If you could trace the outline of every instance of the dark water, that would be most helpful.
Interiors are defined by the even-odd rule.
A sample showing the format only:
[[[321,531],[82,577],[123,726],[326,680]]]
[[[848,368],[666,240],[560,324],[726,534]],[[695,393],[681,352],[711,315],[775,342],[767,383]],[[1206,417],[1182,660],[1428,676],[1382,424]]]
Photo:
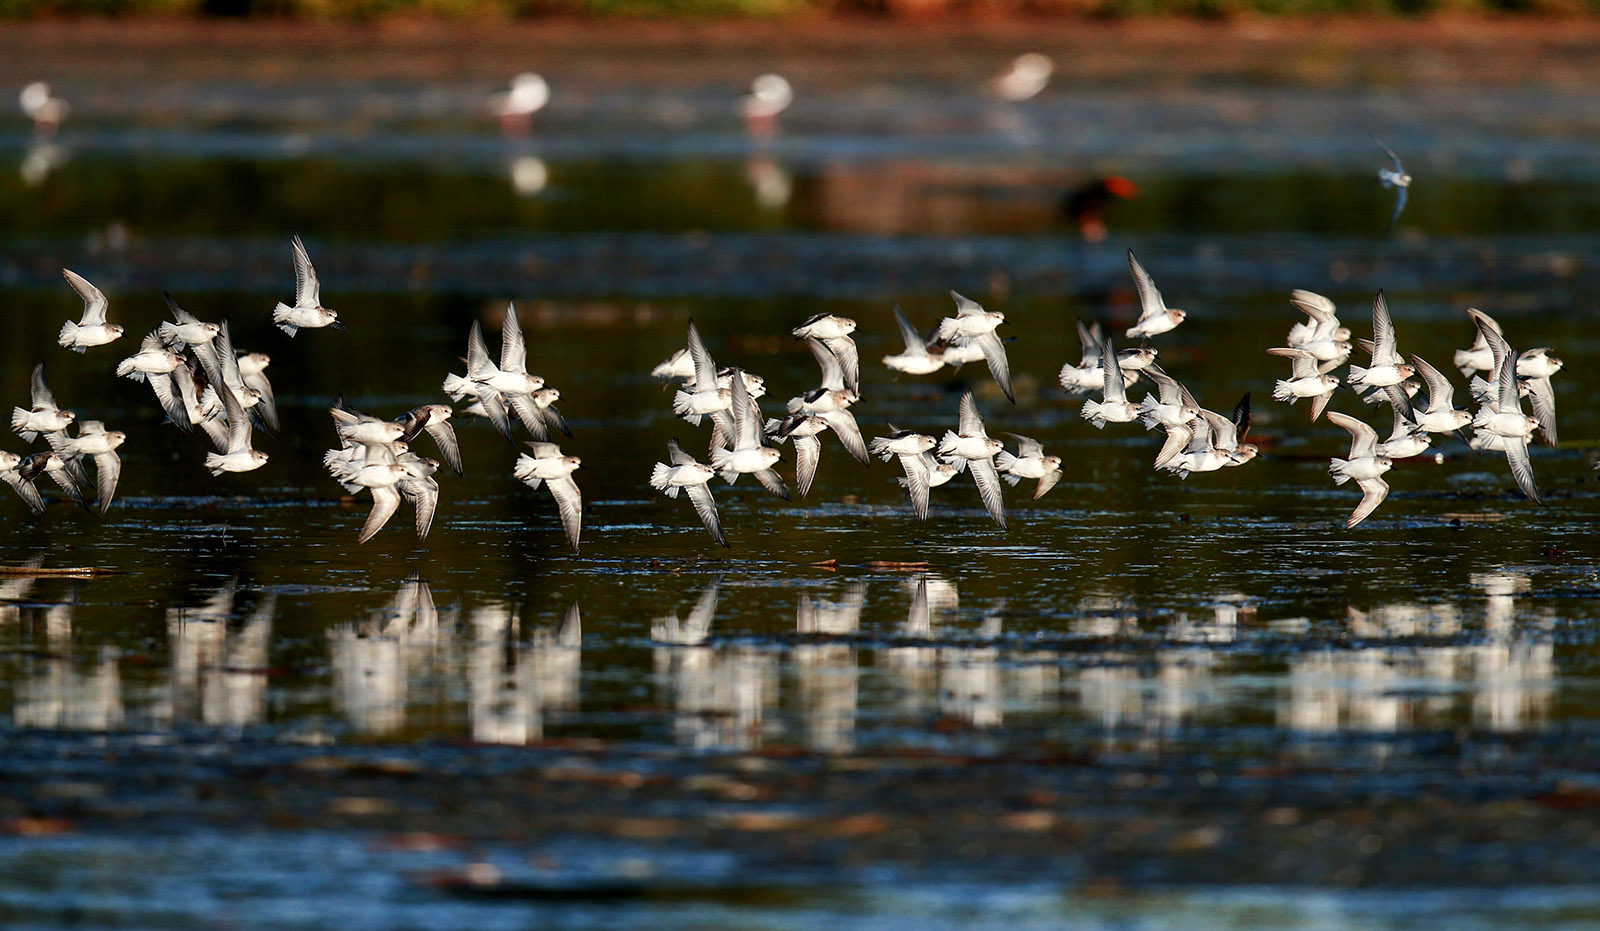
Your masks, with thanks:
[[[1394,236],[1384,235],[1391,197],[1366,175],[1369,151],[1328,172],[1291,157],[1243,172],[1152,157],[1139,199],[1113,208],[1109,241],[1086,245],[1054,209],[1061,192],[1084,178],[1027,147],[871,154],[796,137],[769,153],[720,136],[658,160],[571,134],[533,146],[406,135],[402,155],[368,143],[306,154],[244,129],[236,136],[63,138],[57,162],[0,177],[0,393],[18,405],[40,360],[60,404],[129,434],[117,504],[103,519],[57,503],[37,518],[12,494],[0,501],[0,549],[6,565],[102,570],[95,578],[9,577],[0,594],[0,734],[114,732],[319,745],[441,741],[508,745],[591,738],[684,751],[1015,752],[1044,742],[1152,762],[1198,750],[1247,763],[1289,744],[1324,765],[1419,755],[1416,736],[1458,730],[1529,740],[1596,728],[1596,548],[1590,531],[1600,414],[1592,405],[1600,196],[1581,170],[1507,177],[1476,162],[1425,177]],[[1032,435],[1065,460],[1063,482],[1040,502],[1008,490],[1009,533],[989,523],[967,478],[935,490],[933,519],[918,524],[884,463],[863,468],[830,442],[810,498],[783,503],[749,482],[714,486],[732,548],[712,545],[686,504],[653,494],[645,480],[672,436],[700,455],[708,432],[677,420],[649,369],[680,346],[693,318],[717,359],[766,376],[769,408],[812,385],[816,368],[787,330],[823,310],[858,320],[865,398],[854,410],[869,438],[887,421],[932,433],[953,426],[960,390],[976,387],[990,432]],[[1472,339],[1466,305],[1496,313],[1516,347],[1556,346],[1562,447],[1534,450],[1544,507],[1520,498],[1503,460],[1443,437],[1433,457],[1396,465],[1389,501],[1356,530],[1341,526],[1360,494],[1331,484],[1326,464],[1349,447],[1345,433],[1269,399],[1294,286],[1328,293],[1360,336],[1374,288],[1387,287],[1402,346],[1441,367]],[[345,833],[227,838],[191,831],[177,843],[106,835],[0,844],[0,903],[34,926],[57,926],[84,907],[95,924],[198,926],[247,902],[272,926],[467,926],[525,925],[527,911],[434,899],[399,878],[431,861],[381,856]],[[384,417],[439,400],[475,318],[495,332],[507,298],[519,301],[532,369],[560,388],[585,505],[582,553],[566,546],[551,500],[510,476],[517,451],[483,422],[458,417],[467,475],[442,474],[439,519],[419,543],[404,512],[369,544],[354,543],[368,504],[346,501],[319,463],[333,436],[325,409],[337,397]],[[619,919],[662,927],[812,926],[829,919],[864,926],[1018,924],[1254,926],[1567,924],[1594,912],[1593,890],[1451,899],[1376,894],[1183,891],[1107,904],[1025,882],[921,883],[886,893],[853,876],[846,891],[797,905],[646,906]],[[1252,393],[1257,462],[1183,481],[1149,468],[1159,440],[1130,425],[1094,430],[1054,382],[1060,364],[1078,359],[1074,318],[1127,327],[1137,311],[1122,256],[1132,246],[1189,322],[1155,341],[1166,369],[1218,411]],[[200,466],[205,441],[163,424],[150,392],[110,371],[163,316],[162,288],[203,319],[229,319],[239,348],[268,352],[285,430],[256,440],[272,461],[258,472],[212,479]],[[1007,404],[978,365],[951,377],[894,378],[877,360],[899,349],[890,310],[897,301],[924,330],[949,311],[949,286],[1005,311],[1019,403]],[[290,232],[308,238],[328,303],[351,328],[285,337],[270,327],[271,304],[291,296]],[[56,274],[66,264],[102,285],[129,337],[81,356],[56,348],[53,334],[78,303]],[[183,907],[116,877],[154,855],[169,881],[203,892]],[[309,860],[347,864],[374,904],[355,909],[344,888],[304,887]],[[611,876],[627,849],[577,847],[561,853],[576,871]],[[563,924],[613,926],[614,911],[551,913]],[[1386,429],[1388,419],[1343,393],[1333,405]],[[720,869],[687,853],[669,867],[703,876]]]

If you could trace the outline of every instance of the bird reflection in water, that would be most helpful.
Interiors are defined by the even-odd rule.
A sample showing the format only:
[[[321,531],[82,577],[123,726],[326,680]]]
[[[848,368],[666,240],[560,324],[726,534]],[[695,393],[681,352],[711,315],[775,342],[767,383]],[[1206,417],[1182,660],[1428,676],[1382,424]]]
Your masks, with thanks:
[[[656,678],[671,709],[671,728],[676,741],[689,747],[751,749],[762,745],[765,709],[777,703],[777,656],[764,648],[743,644],[718,647],[706,643],[717,607],[721,578],[707,586],[689,617],[681,622],[676,614],[657,618],[652,624]]]
[[[569,606],[559,626],[552,630],[541,626],[525,642],[521,635],[521,617],[507,605],[497,604],[476,608],[471,614],[470,630],[473,636],[466,661],[469,684],[469,713],[473,739],[479,742],[522,745],[543,740],[545,724],[575,712],[579,704],[582,627],[580,606],[576,601]]]

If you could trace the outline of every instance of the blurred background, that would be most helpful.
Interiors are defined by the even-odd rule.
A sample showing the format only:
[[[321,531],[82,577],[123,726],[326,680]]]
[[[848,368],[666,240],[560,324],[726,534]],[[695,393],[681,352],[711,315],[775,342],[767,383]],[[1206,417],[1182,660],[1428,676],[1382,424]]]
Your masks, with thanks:
[[[1576,925],[1595,915],[1596,549],[1591,528],[1600,244],[1600,27],[1575,8],[1520,4],[1504,19],[1407,3],[1319,21],[1259,13],[1350,13],[1313,4],[1030,4],[1024,9],[891,3],[810,10],[792,4],[216,3],[100,8],[0,2],[0,88],[16,95],[0,126],[0,400],[24,406],[37,363],[62,405],[128,434],[118,503],[105,517],[0,500],[0,916],[19,926],[241,927],[758,926],[1257,926]],[[708,432],[677,421],[651,368],[682,346],[692,318],[718,361],[766,376],[769,414],[818,377],[790,329],[820,311],[854,318],[863,364],[862,431],[953,428],[960,392],[973,387],[991,432],[1033,435],[1064,460],[1062,483],[1040,501],[1008,488],[1011,530],[991,525],[965,477],[935,491],[933,520],[916,522],[888,465],[860,466],[830,441],[810,497],[783,503],[749,482],[713,486],[732,547],[712,545],[686,504],[653,494],[645,479],[673,436],[702,460]],[[1390,473],[1391,498],[1356,531],[1341,526],[1359,496],[1326,475],[1348,435],[1270,398],[1295,287],[1328,294],[1361,337],[1375,290],[1385,288],[1404,350],[1447,365],[1474,337],[1465,306],[1491,311],[1517,348],[1555,347],[1562,445],[1534,451],[1544,508],[1518,496],[1503,460],[1449,438]],[[467,475],[442,474],[440,516],[424,542],[403,512],[369,544],[354,543],[369,502],[346,498],[320,465],[335,399],[385,417],[440,401],[475,319],[495,341],[511,299],[527,332],[529,367],[561,390],[586,511],[582,551],[568,547],[549,497],[510,476],[517,451],[481,420],[457,416]],[[1181,481],[1150,469],[1159,437],[1122,424],[1095,431],[1055,380],[1080,354],[1074,321],[1102,321],[1117,337],[1139,314],[1126,262],[1131,248],[1188,322],[1154,341],[1166,369],[1223,413],[1249,391],[1258,462]],[[167,314],[163,290],[203,320],[228,320],[238,348],[266,352],[284,421],[261,471],[212,479],[199,465],[206,443],[165,423],[148,389],[111,372]],[[924,333],[951,311],[951,288],[1004,312],[1018,403],[1008,403],[980,364],[928,377],[894,375],[877,360],[904,348],[891,315],[897,304]],[[289,237],[302,235],[346,331],[277,332],[269,313],[294,293]],[[82,311],[62,267],[97,283],[128,336],[79,356],[54,344],[61,322]],[[1400,153],[1415,181],[1398,216],[1378,141]],[[1333,406],[1388,430],[1388,415],[1342,394]]]

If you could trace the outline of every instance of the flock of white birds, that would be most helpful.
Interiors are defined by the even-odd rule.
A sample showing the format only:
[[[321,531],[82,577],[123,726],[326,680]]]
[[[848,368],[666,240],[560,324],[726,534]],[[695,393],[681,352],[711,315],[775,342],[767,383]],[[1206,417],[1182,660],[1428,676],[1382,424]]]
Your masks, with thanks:
[[[682,382],[672,399],[672,411],[693,425],[710,422],[709,466],[670,440],[668,462],[654,464],[649,484],[671,499],[684,492],[713,540],[728,545],[709,484],[717,475],[730,484],[748,473],[776,497],[791,497],[776,467],[785,441],[795,448],[795,480],[801,497],[809,494],[819,466],[823,433],[831,432],[859,462],[898,460],[915,515],[928,519],[931,489],[969,473],[996,525],[1007,526],[1001,482],[1035,481],[1035,500],[1061,480],[1061,461],[1033,438],[1013,434],[1015,452],[988,434],[971,390],[960,399],[957,427],[938,437],[895,427],[866,443],[850,408],[861,399],[860,361],[852,319],[820,313],[793,330],[819,363],[819,385],[788,400],[781,419],[762,416],[765,380],[738,367],[719,368],[691,320],[685,347],[653,369],[653,376]],[[1397,461],[1422,455],[1435,435],[1472,430],[1471,448],[1504,452],[1517,485],[1530,500],[1541,501],[1527,449],[1536,430],[1556,443],[1555,404],[1551,379],[1563,365],[1546,347],[1515,352],[1494,320],[1475,308],[1465,311],[1477,328],[1477,342],[1454,356],[1478,405],[1475,413],[1454,407],[1452,382],[1418,355],[1402,356],[1383,292],[1373,301],[1371,339],[1355,339],[1326,297],[1297,289],[1289,300],[1306,315],[1270,353],[1291,360],[1291,377],[1276,382],[1273,398],[1291,404],[1308,399],[1313,422],[1345,383],[1367,404],[1389,404],[1394,428],[1385,441],[1364,421],[1334,410],[1325,416],[1352,435],[1350,454],[1329,464],[1334,483],[1356,482],[1363,496],[1345,524],[1351,528],[1373,513],[1389,492],[1383,477]],[[216,447],[202,461],[213,475],[259,469],[269,457],[252,446],[253,428],[279,429],[275,396],[264,374],[268,356],[235,351],[227,324],[200,321],[166,296],[174,320],[165,322],[115,367],[118,375],[149,384],[169,421],[187,432],[198,426]],[[1070,394],[1100,394],[1083,402],[1081,415],[1095,425],[1139,423],[1167,434],[1153,466],[1181,476],[1246,464],[1259,453],[1247,440],[1251,404],[1247,393],[1228,416],[1202,408],[1190,391],[1157,364],[1158,351],[1147,345],[1118,351],[1110,337],[1079,322],[1082,360],[1062,366],[1058,380]],[[447,375],[442,390],[512,440],[517,422],[534,438],[512,473],[533,488],[548,487],[574,550],[579,546],[583,499],[572,476],[582,462],[550,441],[551,431],[572,434],[555,404],[561,393],[528,369],[526,344],[514,304],[504,315],[498,364],[477,321],[469,329],[466,375]],[[406,501],[412,504],[418,537],[426,537],[438,505],[437,462],[413,452],[411,442],[426,431],[456,474],[463,472],[449,405],[430,403],[390,421],[351,410],[341,401],[330,410],[339,444],[323,457],[328,473],[352,495],[366,488],[374,503],[358,539],[368,541]],[[88,509],[88,461],[94,465],[98,510],[105,514],[116,493],[124,434],[58,406],[39,365],[33,371],[31,405],[13,409],[12,428],[28,444],[44,438],[50,450],[24,455],[0,450],[0,475],[35,511],[46,509],[35,479],[46,474],[75,502]],[[896,307],[905,350],[882,358],[887,369],[922,376],[982,359],[1006,397],[1013,397],[1009,359],[997,331],[1006,317],[952,291],[957,310],[925,340]],[[273,309],[273,322],[292,338],[300,329],[343,328],[336,312],[322,306],[317,274],[302,241],[292,239],[297,299]],[[63,324],[58,344],[79,353],[120,339],[124,328],[108,321],[105,294],[79,274],[62,271],[85,305],[81,319]],[[1127,260],[1140,299],[1141,315],[1125,337],[1143,341],[1173,331],[1187,313],[1169,306],[1131,250]],[[1357,345],[1371,357],[1368,366],[1351,365],[1344,382],[1330,372],[1347,363]],[[1135,404],[1128,394],[1142,378],[1154,388]],[[1425,386],[1427,403],[1413,403]]]

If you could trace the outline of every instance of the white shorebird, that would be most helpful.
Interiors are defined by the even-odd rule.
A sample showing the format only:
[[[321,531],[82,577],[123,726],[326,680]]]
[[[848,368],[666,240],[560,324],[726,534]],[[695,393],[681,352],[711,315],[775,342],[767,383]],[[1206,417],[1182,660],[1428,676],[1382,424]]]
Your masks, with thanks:
[[[750,92],[739,98],[739,108],[751,135],[761,138],[768,138],[777,132],[777,117],[792,104],[794,97],[792,85],[783,76],[773,73],[763,73],[752,80]]]
[[[889,436],[873,438],[870,445],[871,452],[879,456],[886,462],[892,458],[897,458],[905,474],[904,484],[908,491],[917,517],[925,522],[929,513],[929,471],[925,455],[938,444],[933,437],[906,430],[897,429],[891,422]]]
[[[264,372],[270,363],[270,357],[262,353],[250,353],[238,352],[236,358],[237,370],[244,386],[254,390],[260,398],[256,408],[268,429],[275,432],[281,429],[273,389]]]
[[[1360,391],[1376,388],[1387,388],[1399,385],[1414,374],[1414,368],[1405,362],[1398,350],[1395,330],[1383,291],[1379,289],[1374,299],[1372,314],[1373,340],[1359,340],[1362,347],[1371,354],[1370,367],[1350,366],[1348,383]],[[1405,395],[1401,390],[1387,392],[1388,400],[1402,407],[1409,415],[1409,404],[1404,402]]]
[[[445,461],[457,475],[463,474],[462,462],[458,442],[453,428],[449,422],[453,412],[447,404],[431,404],[418,407],[395,419],[394,423],[402,427],[401,440],[409,444],[421,432],[425,432],[433,439]]]
[[[755,401],[750,396],[737,369],[729,389],[731,395],[730,410],[733,426],[730,447],[720,447],[712,451],[711,464],[728,483],[733,484],[740,474],[752,474],[772,494],[786,500],[791,499],[788,490],[781,478],[773,468],[781,454],[777,449],[764,445],[762,433],[763,421]]]
[[[220,388],[217,393],[222,405],[226,422],[226,450],[221,454],[207,453],[203,464],[215,477],[225,472],[243,472],[258,469],[267,463],[268,455],[251,447],[251,421],[232,391]]]
[[[18,101],[23,112],[34,124],[35,137],[49,137],[54,135],[70,111],[70,107],[66,100],[53,94],[47,82],[35,81],[28,84],[20,91]]]
[[[121,461],[115,450],[125,442],[126,436],[122,431],[106,431],[101,421],[81,421],[77,437],[68,437],[65,431],[45,435],[56,455],[60,457],[77,479],[88,480],[80,459],[89,456],[95,464],[99,511],[102,516],[108,511],[118,485],[121,469]]]
[[[1039,52],[1029,52],[1017,56],[1003,73],[991,81],[990,88],[997,97],[1010,102],[1021,102],[1035,97],[1045,89],[1054,71],[1054,61],[1049,57]]]
[[[692,320],[688,324],[687,349],[693,365],[693,379],[673,396],[673,412],[693,425],[699,425],[703,417],[728,410],[732,403],[732,388],[719,386],[717,367]]]
[[[712,467],[698,462],[682,450],[675,438],[668,441],[669,463],[655,463],[649,482],[653,488],[671,498],[676,498],[680,490],[684,491],[712,539],[725,547],[729,545],[721,527],[716,502],[707,482],[718,473]]]
[[[1393,408],[1393,427],[1390,437],[1376,445],[1378,455],[1394,460],[1409,458],[1423,454],[1430,446],[1429,434],[1417,423],[1403,414],[1399,408]]]
[[[1032,498],[1038,500],[1061,480],[1061,457],[1045,455],[1041,443],[1034,439],[1012,433],[1012,437],[1018,442],[1018,454],[1003,450],[996,455],[997,468],[1006,482],[1015,487],[1022,479],[1037,479],[1038,483]]]
[[[1200,409],[1195,420],[1185,427],[1172,429],[1190,432],[1189,442],[1181,452],[1158,464],[1158,468],[1173,472],[1186,479],[1188,473],[1215,471],[1225,467],[1239,466],[1254,459],[1259,451],[1256,445],[1244,441],[1248,434],[1250,422],[1250,396],[1247,392],[1236,405],[1229,418],[1209,410]]]
[[[1352,439],[1350,452],[1347,459],[1332,458],[1329,470],[1337,486],[1353,479],[1364,494],[1362,499],[1346,521],[1346,527],[1351,528],[1360,523],[1380,505],[1389,491],[1389,485],[1380,477],[1392,467],[1391,458],[1378,454],[1376,430],[1361,421],[1337,411],[1327,412],[1328,421],[1350,432]]]
[[[1494,357],[1493,381],[1494,391],[1474,415],[1473,426],[1480,435],[1487,435],[1483,448],[1497,448],[1505,453],[1514,478],[1522,492],[1535,503],[1543,503],[1535,482],[1527,446],[1533,430],[1538,427],[1538,420],[1522,411],[1515,370],[1517,357],[1491,320],[1475,309],[1469,308],[1467,312],[1483,335]]]
[[[1144,339],[1173,330],[1186,319],[1186,311],[1167,307],[1153,280],[1129,250],[1127,255],[1129,267],[1139,296],[1141,309],[1140,316],[1135,325],[1127,330],[1125,335],[1129,338]]]
[[[822,414],[799,412],[789,414],[781,420],[773,419],[766,421],[763,433],[778,445],[787,440],[792,440],[796,454],[796,485],[801,498],[807,497],[820,463],[821,445],[819,434],[829,429],[829,424]]]
[[[1412,178],[1405,170],[1397,154],[1375,138],[1375,142],[1391,160],[1392,168],[1380,168],[1377,174],[1377,179],[1385,189],[1393,188],[1396,192],[1396,199],[1392,215],[1389,221],[1388,228],[1392,229],[1406,205]]]
[[[116,368],[116,375],[138,381],[149,381],[154,385],[158,379],[162,380],[183,364],[183,356],[165,347],[158,332],[152,332],[144,338],[137,353],[122,360]],[[163,401],[163,407],[168,407],[167,403]],[[157,395],[162,394],[158,388]]]
[[[38,474],[48,474],[76,504],[87,508],[87,504],[67,469],[66,463],[54,452],[38,452],[22,457],[7,453],[0,453],[0,477],[13,487],[29,507],[38,512],[45,511],[45,504],[35,484]],[[8,465],[14,458],[16,463]]]
[[[943,350],[933,351],[906,317],[900,308],[895,306],[894,313],[898,329],[905,345],[903,352],[883,357],[882,361],[890,369],[907,374],[918,375],[930,374],[944,367]]]
[[[325,459],[325,464],[334,478],[352,492],[367,487],[372,499],[372,507],[358,537],[358,544],[363,544],[372,538],[388,521],[398,509],[401,499],[397,486],[407,475],[407,468],[395,462],[370,462],[335,457],[332,450]]]
[[[958,471],[963,467],[972,475],[985,507],[996,524],[1002,529],[1007,529],[1001,484],[993,458],[1004,449],[1002,442],[987,435],[972,390],[967,390],[960,400],[958,427],[957,431],[946,431],[938,449],[940,456],[952,460]]]
[[[1286,380],[1276,380],[1273,392],[1274,399],[1292,404],[1301,397],[1312,399],[1311,421],[1315,422],[1321,415],[1340,383],[1336,376],[1320,373],[1318,358],[1305,349],[1279,347],[1267,349],[1267,353],[1291,359],[1292,364],[1291,377]]]
[[[956,317],[942,319],[936,332],[936,339],[959,348],[975,348],[985,359],[996,382],[1009,399],[1016,403],[1011,382],[1009,361],[1004,346],[995,331],[1006,319],[1002,312],[985,310],[981,305],[951,290],[950,295],[957,304],[958,312]]]
[[[13,430],[27,443],[33,443],[39,435],[63,430],[75,420],[75,412],[60,409],[44,379],[43,366],[42,362],[34,368],[31,378],[30,408],[14,407],[11,422]]]
[[[1517,358],[1515,370],[1518,379],[1526,388],[1533,414],[1547,443],[1553,446],[1558,443],[1555,416],[1555,399],[1551,377],[1562,369],[1564,362],[1550,353],[1548,346],[1523,351]]]
[[[1428,389],[1427,405],[1414,408],[1415,422],[1424,430],[1430,433],[1447,433],[1459,431],[1472,421],[1471,415],[1467,410],[1453,408],[1454,387],[1440,371],[1414,353],[1410,357],[1416,371],[1422,378]]]
[[[1301,289],[1291,291],[1290,301],[1292,305],[1307,315],[1309,320],[1293,324],[1285,341],[1288,347],[1305,350],[1313,355],[1319,362],[1318,374],[1324,374],[1345,363],[1352,352],[1352,335],[1349,328],[1341,325],[1336,315],[1336,308],[1331,300],[1319,294]]]
[[[213,340],[220,331],[220,327],[216,324],[201,321],[179,306],[168,292],[162,293],[176,322],[162,322],[157,331],[165,344],[175,348],[180,345],[193,346]]]
[[[815,340],[830,351],[837,360],[842,372],[843,382],[846,387],[859,393],[859,355],[851,334],[856,330],[857,324],[853,319],[827,314],[819,314],[811,317],[800,326],[791,330],[796,339],[810,339]]]
[[[575,552],[579,549],[582,514],[582,500],[580,492],[571,475],[582,464],[578,456],[564,456],[556,444],[544,442],[529,442],[533,455],[521,454],[514,467],[514,476],[536,491],[542,483],[547,486],[557,505],[565,533]]]
[[[1069,362],[1063,365],[1058,375],[1058,383],[1072,395],[1081,395],[1100,390],[1103,386],[1104,374],[1102,367],[1103,338],[1099,322],[1086,326],[1080,319],[1076,325],[1081,347],[1081,361],[1075,365]],[[1155,359],[1155,350],[1148,350],[1148,356],[1142,351],[1134,350],[1140,354],[1128,358],[1129,365],[1122,365],[1123,360],[1119,354],[1118,364],[1122,371],[1124,388],[1131,387],[1138,377],[1138,371]]]
[[[280,302],[274,308],[273,321],[280,329],[291,337],[295,336],[300,328],[313,328],[332,327],[339,330],[345,329],[336,312],[321,305],[319,280],[304,244],[296,234],[291,239],[296,280],[295,304],[291,307]]]
[[[108,300],[100,290],[80,275],[68,269],[63,269],[63,275],[83,301],[83,312],[79,321],[68,320],[63,325],[57,338],[60,346],[82,353],[89,347],[107,344],[121,337],[124,332],[123,326],[107,323]]]
[[[1200,406],[1188,389],[1164,372],[1159,366],[1152,364],[1143,369],[1146,376],[1157,384],[1158,395],[1146,395],[1139,405],[1139,421],[1148,430],[1159,428],[1166,430],[1166,438],[1153,466],[1160,468],[1182,451],[1192,438],[1193,431],[1189,426],[1200,416]]]
[[[495,94],[490,96],[490,107],[500,121],[503,132],[508,135],[525,135],[531,127],[532,116],[549,104],[551,92],[548,82],[541,75],[531,72],[525,72],[512,77],[508,91]]]
[[[1080,415],[1094,424],[1097,429],[1102,429],[1107,422],[1128,423],[1138,419],[1141,408],[1127,400],[1126,388],[1120,363],[1115,367],[1105,365],[1104,360],[1118,358],[1111,340],[1108,336],[1102,346],[1102,397],[1099,402],[1091,399],[1084,402]]]

